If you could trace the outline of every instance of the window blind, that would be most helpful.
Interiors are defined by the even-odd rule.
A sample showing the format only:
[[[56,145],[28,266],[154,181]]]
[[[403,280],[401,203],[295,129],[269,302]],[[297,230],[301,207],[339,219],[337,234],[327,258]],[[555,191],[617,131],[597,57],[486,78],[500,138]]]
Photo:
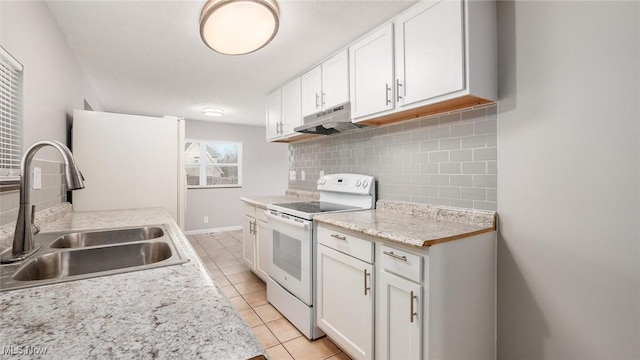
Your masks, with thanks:
[[[7,52],[4,48],[0,46],[0,181],[15,180],[19,180],[20,170],[20,164],[22,152],[22,114],[23,80],[23,68],[21,64]]]

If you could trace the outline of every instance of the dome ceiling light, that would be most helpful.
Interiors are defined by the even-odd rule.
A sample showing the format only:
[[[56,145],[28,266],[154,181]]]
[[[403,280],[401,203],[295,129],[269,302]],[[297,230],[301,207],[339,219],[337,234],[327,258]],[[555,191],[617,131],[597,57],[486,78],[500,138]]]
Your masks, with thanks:
[[[220,108],[208,107],[203,109],[203,115],[208,116],[215,117],[219,117],[224,115],[224,110]]]
[[[200,34],[203,41],[208,47],[219,53],[229,55],[239,55],[251,53],[265,46],[275,37],[279,27],[279,9],[275,0],[209,0],[202,9],[200,20]]]

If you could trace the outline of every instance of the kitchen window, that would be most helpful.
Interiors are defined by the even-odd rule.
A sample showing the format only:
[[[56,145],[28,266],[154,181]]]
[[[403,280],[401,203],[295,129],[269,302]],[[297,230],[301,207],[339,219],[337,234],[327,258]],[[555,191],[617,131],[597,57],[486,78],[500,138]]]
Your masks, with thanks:
[[[232,187],[240,187],[242,184],[242,143],[219,141],[187,139],[185,142],[185,167],[187,178],[187,184],[188,188]]]
[[[2,47],[0,47],[0,183],[10,183],[19,181],[20,169],[20,164],[22,153],[22,108],[23,86],[23,66]]]

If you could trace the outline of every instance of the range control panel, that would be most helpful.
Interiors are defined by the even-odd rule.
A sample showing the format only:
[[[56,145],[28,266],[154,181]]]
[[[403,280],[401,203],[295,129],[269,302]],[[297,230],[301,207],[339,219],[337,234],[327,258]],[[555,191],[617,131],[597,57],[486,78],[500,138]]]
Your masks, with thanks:
[[[375,190],[375,179],[373,176],[358,174],[329,174],[319,178],[317,182],[319,192],[326,191],[347,193],[356,194],[374,194]]]

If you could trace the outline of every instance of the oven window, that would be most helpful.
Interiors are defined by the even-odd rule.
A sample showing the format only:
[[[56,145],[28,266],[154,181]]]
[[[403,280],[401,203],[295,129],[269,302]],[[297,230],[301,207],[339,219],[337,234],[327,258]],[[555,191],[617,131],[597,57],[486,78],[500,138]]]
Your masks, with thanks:
[[[273,233],[273,263],[278,267],[287,273],[300,281],[301,279],[301,260],[302,256],[301,251],[301,242],[296,239],[279,232],[275,231]]]

